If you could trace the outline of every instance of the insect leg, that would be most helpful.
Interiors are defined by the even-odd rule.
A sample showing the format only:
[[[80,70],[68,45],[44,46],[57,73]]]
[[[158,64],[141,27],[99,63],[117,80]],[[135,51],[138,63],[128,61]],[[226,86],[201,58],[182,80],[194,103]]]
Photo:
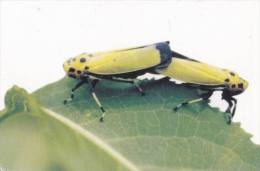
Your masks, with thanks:
[[[145,94],[145,93],[143,89],[141,88],[140,84],[141,80],[137,79],[126,79],[122,78],[112,77],[112,80],[115,81],[121,82],[130,83],[134,84],[135,86],[141,94],[143,97]]]
[[[228,107],[225,112],[227,113],[231,113],[231,111],[233,104],[231,100],[229,99],[224,99],[227,101],[228,105]]]
[[[95,91],[95,87],[99,80],[96,79],[90,82],[91,84],[90,91],[92,95],[92,96],[94,99],[96,103],[99,107],[102,113],[100,118],[100,122],[103,122],[104,121],[105,111],[98,98],[96,95]]]
[[[201,97],[193,100],[186,101],[177,105],[177,106],[172,110],[177,111],[182,107],[186,105],[199,102],[204,100],[208,100],[213,93],[213,91],[210,91],[206,93],[201,95]]]
[[[234,107],[232,113],[232,118],[233,118],[236,110],[237,104],[237,99],[236,99],[233,97],[231,97],[231,101],[232,99],[234,103]]]
[[[227,124],[231,124],[232,119],[234,116],[236,109],[237,104],[237,100],[233,97],[232,96],[228,91],[223,91],[222,95],[222,99],[223,99],[228,103],[228,107],[225,112],[228,113],[229,113],[227,120]],[[233,111],[232,109],[233,106]]]
[[[143,89],[141,88],[140,84],[140,80],[136,79],[135,80],[134,78],[133,83],[141,94],[143,97],[145,94],[145,93]]]
[[[233,104],[231,100],[232,99],[224,99],[227,101],[228,105],[228,107],[225,112],[227,113],[231,113],[228,115],[227,121],[227,124],[231,124],[232,118],[231,110],[233,106]]]
[[[232,114],[227,116],[229,117],[228,118],[227,123],[230,124],[231,124],[232,119],[234,116],[236,109],[237,103],[237,99],[236,99],[232,97],[227,101],[229,104],[229,106],[227,110],[225,111]],[[232,112],[231,110],[232,106],[234,106]],[[233,100],[234,103],[232,103]]]
[[[63,103],[66,104],[71,101],[72,101],[72,100],[74,97],[74,92],[81,86],[85,83],[86,83],[86,80],[82,80],[79,82],[71,89],[70,96],[69,98],[65,99]]]

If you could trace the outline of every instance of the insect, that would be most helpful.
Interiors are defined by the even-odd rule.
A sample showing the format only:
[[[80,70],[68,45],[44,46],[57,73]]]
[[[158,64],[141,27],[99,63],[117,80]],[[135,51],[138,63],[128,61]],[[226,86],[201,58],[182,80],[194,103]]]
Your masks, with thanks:
[[[248,86],[248,82],[242,78],[235,72],[213,66],[185,56],[171,50],[169,41],[137,47],[96,53],[84,53],[79,55],[64,62],[63,67],[68,77],[71,77],[80,81],[73,87],[69,98],[64,101],[65,104],[73,99],[75,90],[86,83],[90,83],[90,91],[96,103],[99,107],[102,113],[100,120],[102,122],[105,115],[105,110],[102,106],[95,92],[95,87],[99,81],[104,79],[121,82],[132,83],[142,95],[145,95],[144,91],[140,85],[140,81],[137,77],[146,73],[158,74],[184,82],[190,86],[199,88],[206,91],[206,93],[202,94],[200,98],[186,101],[178,105],[174,108],[175,112],[183,106],[205,100],[209,99],[215,91],[222,91],[222,99],[228,103],[227,113],[229,113],[227,123],[230,124],[235,113],[237,102],[234,96],[242,93]]]

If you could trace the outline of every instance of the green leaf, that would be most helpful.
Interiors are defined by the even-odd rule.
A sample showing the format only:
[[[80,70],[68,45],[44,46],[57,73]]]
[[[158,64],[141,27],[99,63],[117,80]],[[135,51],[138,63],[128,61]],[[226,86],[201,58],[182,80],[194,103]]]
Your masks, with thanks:
[[[6,110],[0,113],[0,127],[0,170],[8,169],[6,170],[39,171],[56,171],[87,170],[125,170],[127,171],[138,170],[133,164],[97,137],[88,131],[83,129],[68,119],[46,109],[40,107],[32,96],[28,95],[26,91],[15,86],[7,92],[5,100],[6,106]]]
[[[118,83],[107,81],[100,82],[97,86],[96,93],[107,112],[104,123],[99,122],[100,111],[90,94],[88,86],[82,87],[75,93],[75,99],[67,105],[63,105],[62,101],[68,97],[70,90],[76,82],[66,78],[49,85],[33,93],[34,98],[16,87],[9,91],[6,96],[6,103],[7,109],[3,112],[0,121],[0,155],[0,165],[21,170],[21,168],[29,168],[33,170],[122,170],[145,170],[149,171],[172,170],[258,170],[260,166],[260,146],[252,143],[249,134],[244,132],[238,123],[234,123],[230,126],[226,124],[226,114],[215,108],[211,108],[206,102],[202,102],[181,108],[177,113],[172,110],[174,106],[186,100],[198,97],[197,90],[178,85],[166,80],[144,82],[142,86],[146,92],[146,96],[141,96],[131,84]]]

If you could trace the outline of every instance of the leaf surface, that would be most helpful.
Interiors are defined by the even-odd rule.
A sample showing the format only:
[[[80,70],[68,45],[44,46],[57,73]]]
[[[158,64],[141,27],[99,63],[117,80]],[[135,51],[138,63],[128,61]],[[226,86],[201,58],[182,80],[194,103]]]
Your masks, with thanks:
[[[79,171],[88,170],[93,170],[97,171],[110,170],[139,171],[136,167],[125,158],[110,147],[97,137],[66,118],[47,109],[41,107],[35,100],[35,99],[24,90],[17,87],[15,87],[8,91],[5,99],[6,105],[6,110],[1,112],[0,125],[0,170],[37,171],[68,171],[75,170]]]
[[[244,132],[238,123],[234,123],[230,126],[226,124],[226,113],[222,113],[218,109],[210,107],[206,102],[202,102],[181,108],[177,113],[172,110],[174,106],[186,100],[198,97],[197,90],[178,85],[166,80],[144,82],[142,86],[146,92],[146,96],[141,96],[131,84],[117,83],[109,81],[101,81],[96,88],[96,93],[107,112],[104,123],[99,122],[100,111],[91,96],[88,85],[80,88],[75,94],[75,99],[67,105],[63,105],[62,101],[68,97],[70,90],[76,82],[66,78],[44,87],[33,93],[33,97],[28,95],[32,99],[36,98],[38,102],[32,104],[37,110],[41,109],[41,112],[22,113],[17,111],[7,111],[16,115],[5,119],[0,124],[0,137],[3,130],[9,135],[10,127],[14,130],[24,120],[35,124],[26,124],[42,128],[31,131],[38,135],[38,131],[43,132],[44,146],[50,152],[46,153],[46,158],[55,159],[54,165],[65,170],[116,170],[114,166],[119,166],[118,170],[134,170],[157,171],[180,170],[258,170],[260,166],[260,147],[251,142],[249,134]],[[70,124],[62,123],[65,118],[83,132],[93,135],[104,147],[92,139],[87,139],[76,129],[71,128]],[[15,142],[11,145],[0,139],[0,154],[3,147],[8,151],[8,147],[17,146]],[[39,122],[28,120],[28,116],[36,117]],[[85,163],[80,169],[76,168],[79,162]],[[30,137],[34,134],[23,131]],[[107,146],[113,152],[106,150]],[[25,119],[18,118],[25,115]],[[51,162],[47,160],[43,165]],[[63,119],[57,119],[60,115]],[[8,108],[13,105],[7,104]],[[14,106],[18,105],[13,101]],[[7,116],[6,112],[2,117]],[[54,113],[54,117],[49,113]]]

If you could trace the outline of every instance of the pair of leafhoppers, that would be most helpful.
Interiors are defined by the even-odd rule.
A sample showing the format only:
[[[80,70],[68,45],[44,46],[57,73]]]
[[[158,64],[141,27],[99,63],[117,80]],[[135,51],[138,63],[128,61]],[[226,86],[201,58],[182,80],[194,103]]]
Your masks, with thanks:
[[[95,93],[95,87],[99,81],[104,79],[121,82],[132,83],[143,96],[144,92],[140,85],[140,80],[136,78],[146,73],[158,74],[187,83],[192,87],[196,87],[206,91],[200,98],[186,101],[176,106],[174,109],[176,111],[183,106],[205,100],[210,98],[214,91],[222,91],[222,99],[228,103],[228,107],[226,111],[228,115],[227,123],[230,124],[235,113],[237,101],[234,96],[243,92],[248,86],[248,82],[242,78],[236,73],[226,69],[222,69],[187,57],[171,50],[169,41],[167,41],[143,46],[95,53],[84,53],[79,55],[64,62],[63,67],[68,77],[70,77],[78,80],[78,83],[73,87],[69,98],[64,101],[65,104],[73,99],[75,90],[86,83],[90,84],[90,91],[96,103],[99,107],[102,113],[100,120],[102,122],[105,115],[105,110]]]

